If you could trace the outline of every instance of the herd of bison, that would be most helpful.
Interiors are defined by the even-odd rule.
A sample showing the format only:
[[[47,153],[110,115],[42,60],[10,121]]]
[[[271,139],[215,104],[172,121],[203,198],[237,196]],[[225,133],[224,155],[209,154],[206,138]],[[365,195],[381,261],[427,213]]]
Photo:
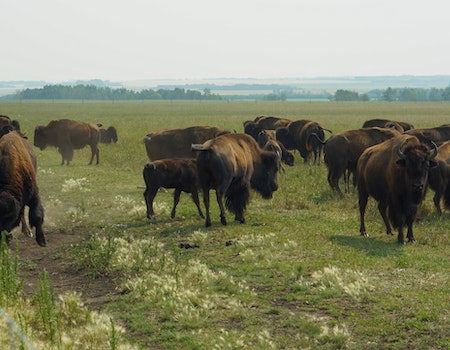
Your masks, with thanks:
[[[210,190],[215,190],[222,225],[227,225],[226,211],[232,212],[236,221],[245,223],[244,216],[252,188],[268,200],[278,188],[277,177],[283,163],[289,166],[295,165],[293,151],[298,151],[303,160],[320,164],[322,155],[328,170],[327,180],[330,186],[339,196],[344,196],[338,183],[343,177],[346,193],[350,191],[350,183],[357,187],[360,218],[360,234],[366,235],[364,216],[369,196],[375,198],[388,235],[392,235],[395,227],[398,231],[398,242],[403,244],[405,240],[403,229],[407,228],[406,239],[414,243],[413,224],[428,187],[435,191],[434,202],[438,215],[442,214],[440,203],[443,196],[445,207],[450,208],[450,124],[431,128],[415,129],[410,123],[381,119],[367,120],[360,129],[348,130],[335,134],[313,120],[293,120],[270,116],[258,116],[253,120],[243,121],[244,133],[238,133],[211,126],[198,126],[153,132],[144,137],[145,149],[151,162],[144,166],[143,175],[146,187],[144,194],[148,219],[154,216],[153,201],[160,188],[174,188],[174,202],[170,217],[174,217],[181,192],[190,193],[206,226],[211,226],[210,207]],[[11,241],[11,230],[22,224],[22,233],[32,235],[30,227],[35,228],[35,239],[40,246],[47,245],[42,228],[44,214],[36,179],[37,162],[33,146],[21,132],[19,122],[3,115],[0,118],[0,232],[6,231],[6,242]],[[35,128],[33,144],[42,150],[49,146],[56,147],[62,158],[62,164],[69,164],[73,157],[74,150],[89,146],[91,150],[90,164],[99,162],[98,143],[118,142],[117,130],[112,126],[105,130],[99,125],[67,119],[57,119]],[[200,206],[199,192],[203,194],[204,214]],[[29,208],[28,224],[24,216],[25,205]]]

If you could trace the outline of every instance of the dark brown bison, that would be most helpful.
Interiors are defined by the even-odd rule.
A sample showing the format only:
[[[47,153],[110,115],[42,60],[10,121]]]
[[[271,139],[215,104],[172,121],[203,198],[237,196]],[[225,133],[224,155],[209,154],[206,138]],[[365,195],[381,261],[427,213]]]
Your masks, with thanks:
[[[365,128],[353,130],[349,130],[333,135],[325,142],[324,151],[324,160],[328,170],[327,180],[331,188],[337,192],[341,196],[343,195],[339,185],[340,178],[344,175],[345,189],[346,193],[350,193],[350,175],[355,172],[358,159],[364,150],[369,147],[401,134],[393,129],[373,127],[375,128]]]
[[[248,120],[243,122],[244,129],[244,133],[245,133],[251,136],[257,141],[259,133],[265,130],[274,130],[280,127],[287,126],[291,121],[290,119],[271,116],[259,116],[252,120]]]
[[[444,196],[444,202],[445,208],[450,209],[450,140],[441,144],[438,148],[438,153],[435,159],[437,166],[431,169],[429,173],[429,186],[435,193],[433,199],[438,215],[442,215],[442,210],[440,204],[442,196]]]
[[[181,192],[191,193],[193,200],[197,207],[199,215],[204,219],[204,216],[200,207],[198,194],[199,184],[197,172],[197,164],[196,159],[178,158],[180,159],[167,159],[157,160],[150,163],[146,164],[143,170],[143,175],[146,186],[144,196],[147,208],[147,217],[150,218],[154,217],[153,201],[157,193],[160,188],[174,188],[174,201],[173,208],[171,212],[171,218],[175,217],[177,204],[179,203]]]
[[[46,243],[42,228],[44,212],[40,199],[36,178],[36,157],[32,148],[28,141],[15,131],[4,133],[0,139],[0,232],[5,231],[10,232],[14,228],[22,221],[22,231],[24,231],[24,225],[27,226],[24,217],[25,206],[29,206],[29,224],[36,229],[36,241],[41,246],[45,246]],[[7,241],[11,241],[11,235],[7,234]]]
[[[10,125],[11,125],[13,130],[20,132],[20,124],[18,120],[10,120],[12,119],[8,116],[4,115],[0,115],[0,129],[5,126]]]
[[[446,141],[450,141],[450,125],[443,125],[438,127],[430,128],[425,128],[409,130],[405,133],[409,135],[413,135],[418,137],[422,142],[427,142],[432,141],[438,145]]]
[[[401,132],[409,130],[414,129],[414,127],[411,123],[393,120],[376,118],[378,119],[371,119],[364,122],[362,128],[375,127],[383,127],[394,128]],[[402,130],[398,130],[400,129],[397,127],[401,127]]]
[[[252,137],[246,134],[230,134],[220,136],[206,142],[202,145],[192,145],[193,149],[200,152],[197,158],[197,165],[199,178],[203,194],[204,203],[206,211],[206,227],[211,226],[210,209],[210,189],[215,189],[220,211],[220,218],[223,225],[227,224],[223,199],[225,196],[226,208],[236,215],[234,220],[245,223],[244,213],[250,198],[250,188],[254,189],[261,194],[263,198],[270,199],[274,191],[278,190],[277,177],[280,166],[280,158],[275,152],[263,151]]]
[[[193,126],[188,128],[174,129],[159,131],[147,134],[144,138],[144,142],[148,158],[152,161],[168,158],[196,158],[196,153],[192,152],[191,147],[192,144],[199,144],[223,134],[227,134],[230,132],[213,126]]]
[[[101,128],[99,129],[100,133],[100,142],[106,144],[113,143],[111,142],[116,143],[118,142],[118,138],[117,129],[113,126],[109,126],[107,129],[103,128]]]
[[[305,163],[306,163],[312,154],[314,154],[314,163],[319,164],[323,145],[319,140],[324,140],[325,138],[324,130],[330,131],[326,129],[319,123],[311,120],[298,120],[291,122],[288,126],[276,128],[276,139],[282,143],[288,150],[298,150]]]
[[[415,220],[418,208],[423,200],[426,191],[429,169],[437,164],[433,160],[437,153],[437,148],[435,144],[432,149],[413,136],[405,135],[400,135],[366,149],[358,160],[357,169],[357,182],[360,217],[360,234],[367,236],[364,219],[365,212],[369,196],[373,197],[378,203],[378,209],[384,221],[388,235],[392,235],[394,227],[398,229],[398,242],[403,245],[404,241],[403,227],[407,225],[407,237],[409,242],[415,242],[412,227]]]
[[[258,144],[262,150],[271,151],[278,153],[281,158],[281,161],[286,164],[290,166],[294,166],[294,161],[295,159],[293,153],[289,152],[280,141],[276,140],[269,132],[275,130],[263,130],[259,135],[258,140]]]
[[[74,149],[81,149],[89,145],[91,149],[91,156],[89,165],[91,165],[95,156],[97,165],[99,162],[99,151],[98,146],[100,135],[99,126],[94,124],[67,119],[57,119],[49,122],[47,126],[38,126],[35,128],[34,139],[34,145],[42,150],[49,146],[53,146],[57,148],[62,157],[62,166],[66,162],[67,166],[71,160],[72,162]]]

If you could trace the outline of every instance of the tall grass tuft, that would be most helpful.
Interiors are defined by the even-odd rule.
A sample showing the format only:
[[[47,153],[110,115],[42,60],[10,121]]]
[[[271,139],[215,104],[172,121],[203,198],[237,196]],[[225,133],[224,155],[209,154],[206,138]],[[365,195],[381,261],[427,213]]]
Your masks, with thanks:
[[[6,232],[1,232],[0,251],[0,306],[11,306],[16,302],[17,296],[22,289],[22,283],[18,274],[18,258],[17,245],[16,248],[16,252],[12,254],[6,242]]]

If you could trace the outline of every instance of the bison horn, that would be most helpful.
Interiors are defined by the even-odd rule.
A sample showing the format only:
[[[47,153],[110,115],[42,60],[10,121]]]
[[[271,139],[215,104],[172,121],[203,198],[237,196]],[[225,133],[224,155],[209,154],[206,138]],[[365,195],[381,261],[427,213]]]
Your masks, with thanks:
[[[428,159],[430,160],[435,158],[438,153],[438,149],[436,143],[432,141],[431,140],[431,144],[433,145],[433,152],[429,155]]]
[[[405,154],[401,151],[401,148],[404,142],[405,143],[406,141],[407,140],[400,142],[399,143],[397,147],[397,152],[398,156],[402,159],[406,159],[407,158]]]

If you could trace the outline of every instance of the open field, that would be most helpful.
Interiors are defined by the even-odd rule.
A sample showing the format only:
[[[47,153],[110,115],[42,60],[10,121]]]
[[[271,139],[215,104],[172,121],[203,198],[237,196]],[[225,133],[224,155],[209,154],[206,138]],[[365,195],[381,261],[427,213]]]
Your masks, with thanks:
[[[412,122],[416,128],[450,123],[450,103],[417,103],[249,102],[86,102],[0,102],[0,112],[20,121],[23,130],[32,142],[34,126],[62,117],[116,126],[119,136],[118,144],[100,145],[100,165],[88,166],[90,150],[76,150],[71,166],[60,166],[61,158],[55,149],[36,150],[39,165],[38,182],[46,214],[44,228],[48,242],[45,248],[38,247],[35,241],[21,236],[19,230],[14,231],[18,260],[18,279],[23,281],[16,298],[0,299],[0,305],[38,348],[173,349],[444,349],[450,348],[449,327],[449,250],[450,213],[437,217],[429,190],[415,228],[416,244],[398,246],[396,237],[387,236],[373,200],[369,201],[366,224],[370,237],[360,237],[356,191],[340,200],[331,190],[326,180],[326,167],[303,163],[297,152],[295,167],[285,167],[279,178],[279,189],[271,200],[264,200],[254,193],[246,214],[247,224],[231,222],[226,227],[220,224],[217,204],[212,200],[212,227],[206,229],[188,195],[182,194],[175,219],[169,219],[172,202],[171,192],[157,194],[155,201],[156,220],[148,220],[145,214],[142,169],[148,161],[141,138],[151,131],[197,125],[213,125],[242,132],[242,121],[261,115],[273,115],[295,119],[314,119],[335,132],[359,128],[366,119],[380,117]],[[53,287],[55,296],[48,309],[55,310],[49,322],[55,332],[49,332],[35,316],[45,283]],[[0,330],[4,335],[12,333],[0,317]],[[1,337],[0,348],[9,346],[12,337]],[[92,319],[105,321],[100,328],[91,329]],[[187,249],[179,247],[184,241],[198,247]]]

